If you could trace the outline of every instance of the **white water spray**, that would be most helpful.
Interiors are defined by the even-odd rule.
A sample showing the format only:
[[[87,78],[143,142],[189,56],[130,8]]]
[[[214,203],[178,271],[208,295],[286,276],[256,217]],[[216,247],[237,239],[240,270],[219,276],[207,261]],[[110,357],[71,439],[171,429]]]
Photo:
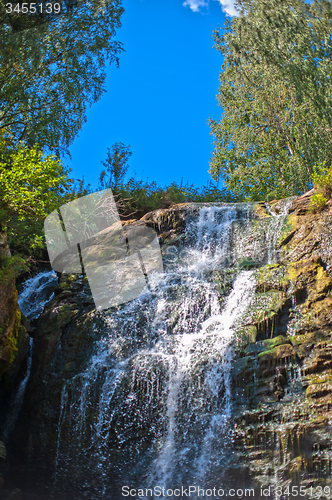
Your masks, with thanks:
[[[57,275],[53,270],[39,273],[25,282],[23,291],[19,294],[18,303],[21,311],[30,321],[38,318],[42,312],[46,304],[50,301],[54,294],[52,290],[54,289],[57,283]],[[19,385],[17,390],[9,404],[9,408],[3,428],[2,439],[6,442],[16,423],[22,406],[26,388],[31,372],[33,349],[33,339],[30,338],[29,344],[26,356],[27,364],[26,373]]]

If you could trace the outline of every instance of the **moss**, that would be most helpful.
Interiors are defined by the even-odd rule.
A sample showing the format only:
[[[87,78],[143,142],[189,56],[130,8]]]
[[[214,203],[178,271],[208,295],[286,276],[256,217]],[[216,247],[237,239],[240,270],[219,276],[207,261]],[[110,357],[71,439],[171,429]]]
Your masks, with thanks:
[[[318,193],[314,193],[311,197],[308,209],[309,214],[310,213],[319,213],[325,209],[328,201],[328,198],[323,195],[324,194]]]
[[[278,241],[279,247],[287,245],[287,244],[293,236],[297,230],[298,226],[297,217],[293,214],[287,216],[280,236]]]
[[[259,291],[264,292],[275,289],[282,289],[282,283],[286,270],[285,266],[281,264],[269,264],[260,268],[257,273],[257,284]]]
[[[5,286],[22,272],[27,270],[27,266],[24,259],[19,255],[12,256],[10,255],[0,254],[0,286]]]
[[[306,392],[307,397],[318,398],[324,397],[327,395],[332,393],[332,383],[330,382],[326,382],[324,383],[320,383],[312,384],[307,387]]]
[[[282,343],[284,344],[279,344],[275,346],[268,346],[268,349],[258,354],[258,360],[261,362],[270,361],[275,362],[283,360],[287,360],[290,358],[295,358],[296,354],[292,346],[288,343]],[[270,339],[273,340],[275,339]]]
[[[332,279],[324,269],[321,261],[319,257],[315,256],[308,259],[302,260],[299,262],[288,263],[287,270],[284,282],[284,286],[288,287],[290,292],[295,292],[301,290],[307,290],[308,294],[308,301],[307,308],[312,302],[316,302],[326,297],[327,292],[332,291]]]
[[[254,207],[254,214],[260,219],[271,217],[271,216],[268,212],[265,206],[265,203],[263,202],[259,202],[261,203],[257,203]]]
[[[250,258],[245,257],[245,258],[240,259],[237,264],[237,267],[240,269],[250,269],[256,267],[257,267],[257,263]]]
[[[257,334],[257,329],[255,325],[246,325],[243,329],[238,332],[237,331],[237,336],[241,339],[245,340],[247,344],[248,343],[254,343],[256,342]]]
[[[309,378],[310,385],[317,384],[321,384],[323,383],[332,381],[332,373],[330,370],[329,373],[326,374],[326,373],[317,376],[317,374],[311,377],[309,375],[308,379]]]
[[[9,336],[7,333],[7,346],[11,346],[10,347],[12,351],[10,362],[10,366],[14,362],[16,354],[17,354],[20,343],[21,344],[25,330],[25,328],[20,324],[21,318],[21,313],[18,307],[15,313],[15,318],[12,330],[10,331]]]
[[[298,474],[304,467],[303,463],[303,459],[301,456],[297,456],[299,457],[296,457],[292,460],[291,461],[288,466],[288,470],[291,475],[296,474]]]
[[[62,274],[59,282],[58,289],[58,290],[63,291],[70,287],[76,281],[77,281],[79,275],[77,274]]]
[[[269,331],[273,337],[275,326],[275,322],[285,302],[284,294],[277,290],[271,290],[267,292],[257,293],[248,311],[248,321],[255,324],[259,331]]]
[[[76,304],[71,304],[66,303],[62,304],[58,311],[57,317],[56,318],[58,327],[62,327],[71,321],[72,318],[79,312]]]
[[[305,344],[309,344],[313,345],[320,340],[324,339],[326,337],[325,336],[322,332],[318,331],[314,331],[312,332],[306,333],[298,335],[296,335],[290,338],[291,343],[295,346],[298,345]]]
[[[0,337],[0,357],[1,361],[0,368],[0,376],[9,370],[15,361],[18,353],[25,337],[26,337],[26,330],[21,321],[21,314],[17,300],[17,292],[15,288],[11,288],[11,295],[8,299],[7,306],[7,314],[5,323],[2,329],[2,334]]]
[[[284,344],[291,344],[290,340],[281,335],[272,339],[267,339],[263,341],[263,344],[266,348],[271,349]]]

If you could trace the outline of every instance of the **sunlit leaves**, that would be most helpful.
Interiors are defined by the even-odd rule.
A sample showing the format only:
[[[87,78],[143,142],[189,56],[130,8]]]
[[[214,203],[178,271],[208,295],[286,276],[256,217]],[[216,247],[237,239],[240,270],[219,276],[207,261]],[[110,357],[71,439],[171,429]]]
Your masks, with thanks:
[[[0,164],[0,214],[2,229],[7,229],[12,244],[22,250],[28,250],[40,241],[42,234],[43,221],[46,216],[55,209],[71,195],[73,182],[69,177],[69,171],[64,168],[60,160],[53,155],[43,155],[42,151],[36,146],[29,148],[23,143],[19,144],[17,148],[8,148],[7,144],[1,137],[0,146],[1,153]]]
[[[121,25],[120,18],[123,11],[120,0],[89,1],[79,0],[71,8],[67,6],[63,14],[28,29],[14,30],[10,24],[3,21],[0,26],[0,129],[5,130],[17,140],[24,140],[31,145],[36,143],[58,153],[66,150],[86,119],[86,110],[89,105],[98,100],[104,90],[106,61],[118,63],[118,57],[122,49],[120,43],[115,40],[116,30]]]
[[[228,22],[224,33],[215,31],[215,45],[225,58],[220,77],[218,99],[223,111],[220,121],[210,121],[216,145],[211,164],[211,172],[216,179],[220,174],[230,189],[239,197],[250,199],[274,198],[297,194],[306,190],[310,183],[310,175],[315,164],[322,160],[332,161],[332,110],[331,103],[332,47],[331,33],[332,23],[332,4],[324,0],[316,0],[310,4],[302,0],[239,0],[238,5],[242,15]]]

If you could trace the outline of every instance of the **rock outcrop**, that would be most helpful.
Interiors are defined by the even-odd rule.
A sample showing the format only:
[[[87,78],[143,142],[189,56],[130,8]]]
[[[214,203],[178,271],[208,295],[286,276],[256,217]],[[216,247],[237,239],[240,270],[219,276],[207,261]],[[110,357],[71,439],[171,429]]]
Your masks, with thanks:
[[[268,265],[258,270],[257,298],[261,304],[266,296],[274,297],[267,308],[258,304],[252,313],[250,326],[244,327],[243,338],[239,342],[234,381],[237,398],[234,438],[239,461],[252,477],[262,485],[268,486],[278,473],[279,486],[286,487],[290,484],[311,488],[321,487],[332,488],[331,476],[332,458],[332,230],[332,209],[331,202],[321,215],[307,213],[310,196],[307,194],[293,201],[284,231],[279,242],[282,258],[279,264]]]
[[[29,342],[29,338],[24,325],[24,319],[21,314],[18,303],[18,296],[15,284],[15,275],[12,267],[10,251],[4,234],[0,232],[0,380],[2,385],[9,383],[12,376],[19,367],[20,363],[24,357]]]

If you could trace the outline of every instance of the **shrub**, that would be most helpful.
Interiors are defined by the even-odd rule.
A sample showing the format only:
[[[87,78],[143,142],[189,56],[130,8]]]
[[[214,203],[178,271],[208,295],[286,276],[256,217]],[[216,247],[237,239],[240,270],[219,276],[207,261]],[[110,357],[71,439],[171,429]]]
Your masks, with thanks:
[[[188,183],[179,185],[175,182],[165,187],[158,186],[156,182],[138,181],[133,177],[125,184],[120,184],[114,187],[113,190],[120,215],[124,218],[132,215],[136,218],[140,218],[146,213],[161,208],[167,208],[174,204],[188,202],[228,202],[237,201],[232,197],[231,193],[224,188],[220,189],[212,183],[207,184],[201,188],[196,188]]]
[[[309,205],[309,211],[312,213],[321,212],[325,207],[327,202],[327,198],[320,193],[316,193],[311,196],[311,197]]]
[[[312,181],[313,185],[316,189],[317,193],[321,194],[324,198],[331,198],[332,194],[332,167],[326,167],[326,162],[315,165],[314,170],[312,176]]]

